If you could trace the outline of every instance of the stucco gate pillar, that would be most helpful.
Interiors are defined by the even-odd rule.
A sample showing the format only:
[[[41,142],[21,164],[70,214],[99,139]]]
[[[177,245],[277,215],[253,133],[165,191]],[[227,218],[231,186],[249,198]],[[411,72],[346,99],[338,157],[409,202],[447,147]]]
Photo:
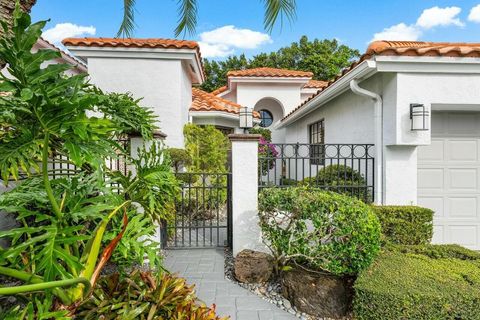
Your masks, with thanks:
[[[233,134],[229,135],[232,145],[232,161],[231,165],[232,175],[232,201],[233,255],[235,256],[244,249],[250,249],[258,251],[268,251],[262,242],[261,231],[259,226],[258,209],[258,145],[261,135],[247,134]]]

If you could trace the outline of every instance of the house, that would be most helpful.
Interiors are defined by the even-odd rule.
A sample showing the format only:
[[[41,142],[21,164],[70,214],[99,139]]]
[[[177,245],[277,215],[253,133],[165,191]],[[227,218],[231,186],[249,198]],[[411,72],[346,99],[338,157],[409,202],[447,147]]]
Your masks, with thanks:
[[[274,144],[323,144],[372,145],[372,161],[365,169],[370,171],[374,202],[378,204],[416,204],[434,209],[434,243],[456,243],[475,249],[480,249],[480,44],[397,41],[378,41],[371,44],[364,55],[330,82],[312,80],[312,74],[307,72],[268,68],[229,71],[227,85],[209,94],[193,87],[204,79],[199,48],[195,42],[163,39],[120,39],[88,38],[84,39],[67,39],[63,42],[71,52],[87,63],[92,82],[109,91],[129,91],[138,97],[144,97],[144,104],[155,108],[160,118],[162,130],[168,135],[167,144],[174,146],[183,146],[182,128],[185,123],[212,124],[228,132],[239,130],[237,117],[240,107],[245,106],[255,110],[261,126],[271,128]],[[314,175],[320,162],[313,163],[309,153],[302,161],[301,171]]]
[[[364,55],[318,93],[297,107],[277,124],[276,128],[285,130],[285,142],[310,143],[309,128],[320,125],[323,129],[321,143],[336,143],[375,144],[375,202],[379,204],[416,204],[434,209],[434,243],[457,243],[473,249],[480,249],[480,44],[383,41],[371,43]],[[421,119],[420,123],[415,122],[418,114]]]

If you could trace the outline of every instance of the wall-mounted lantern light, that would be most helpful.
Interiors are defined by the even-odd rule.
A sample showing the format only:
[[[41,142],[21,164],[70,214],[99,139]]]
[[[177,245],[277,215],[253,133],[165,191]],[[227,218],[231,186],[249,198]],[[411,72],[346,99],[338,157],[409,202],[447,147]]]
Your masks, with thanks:
[[[250,108],[246,107],[242,107],[240,110],[239,115],[239,127],[243,129],[246,132],[251,128],[253,127],[253,112]]]
[[[424,104],[421,104],[413,103],[411,104],[410,105],[410,110],[411,130],[414,131],[424,131],[429,130],[429,111],[427,111]]]

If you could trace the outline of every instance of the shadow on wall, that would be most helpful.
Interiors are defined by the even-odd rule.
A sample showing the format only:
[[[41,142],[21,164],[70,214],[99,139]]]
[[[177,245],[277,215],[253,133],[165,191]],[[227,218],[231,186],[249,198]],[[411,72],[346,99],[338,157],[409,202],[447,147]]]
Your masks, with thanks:
[[[254,105],[254,110],[260,112],[261,114],[267,116],[265,118],[262,116],[262,122],[261,126],[268,129],[272,130],[272,142],[284,142],[284,129],[276,130],[273,129],[274,124],[279,121],[283,118],[285,114],[285,110],[281,102],[274,98],[268,97],[260,100]]]

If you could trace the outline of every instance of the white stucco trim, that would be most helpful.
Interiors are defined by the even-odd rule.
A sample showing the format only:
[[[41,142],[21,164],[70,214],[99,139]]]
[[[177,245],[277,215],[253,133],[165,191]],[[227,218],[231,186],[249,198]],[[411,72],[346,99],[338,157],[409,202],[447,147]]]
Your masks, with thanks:
[[[155,48],[135,48],[113,47],[68,46],[67,46],[68,50],[77,57],[87,62],[88,58],[125,58],[160,59],[183,60],[188,60],[193,68],[198,83],[202,83],[205,79],[202,70],[202,66],[201,59],[196,49]]]
[[[234,77],[230,76],[229,78],[228,76],[228,82],[231,83],[235,82],[242,83],[268,82],[281,83],[289,83],[287,84],[298,83],[299,85],[303,85],[312,79],[309,77],[294,77],[296,78],[290,77]]]
[[[277,124],[276,129],[280,129],[288,125],[305,116],[327,102],[336,97],[345,91],[350,89],[350,81],[354,79],[363,80],[373,75],[376,71],[376,62],[373,60],[365,60],[358,65],[344,76],[327,88],[314,98],[301,107],[300,109],[294,112],[291,116]]]
[[[377,63],[377,72],[422,73],[434,73],[473,74],[480,73],[480,58],[460,57],[426,57],[404,56],[376,56],[375,60]]]
[[[239,122],[239,115],[226,112],[216,111],[190,111],[189,114],[191,118],[210,118],[215,117],[227,119],[232,120],[238,120]],[[253,121],[255,123],[260,123],[261,121],[260,119],[254,118]]]

